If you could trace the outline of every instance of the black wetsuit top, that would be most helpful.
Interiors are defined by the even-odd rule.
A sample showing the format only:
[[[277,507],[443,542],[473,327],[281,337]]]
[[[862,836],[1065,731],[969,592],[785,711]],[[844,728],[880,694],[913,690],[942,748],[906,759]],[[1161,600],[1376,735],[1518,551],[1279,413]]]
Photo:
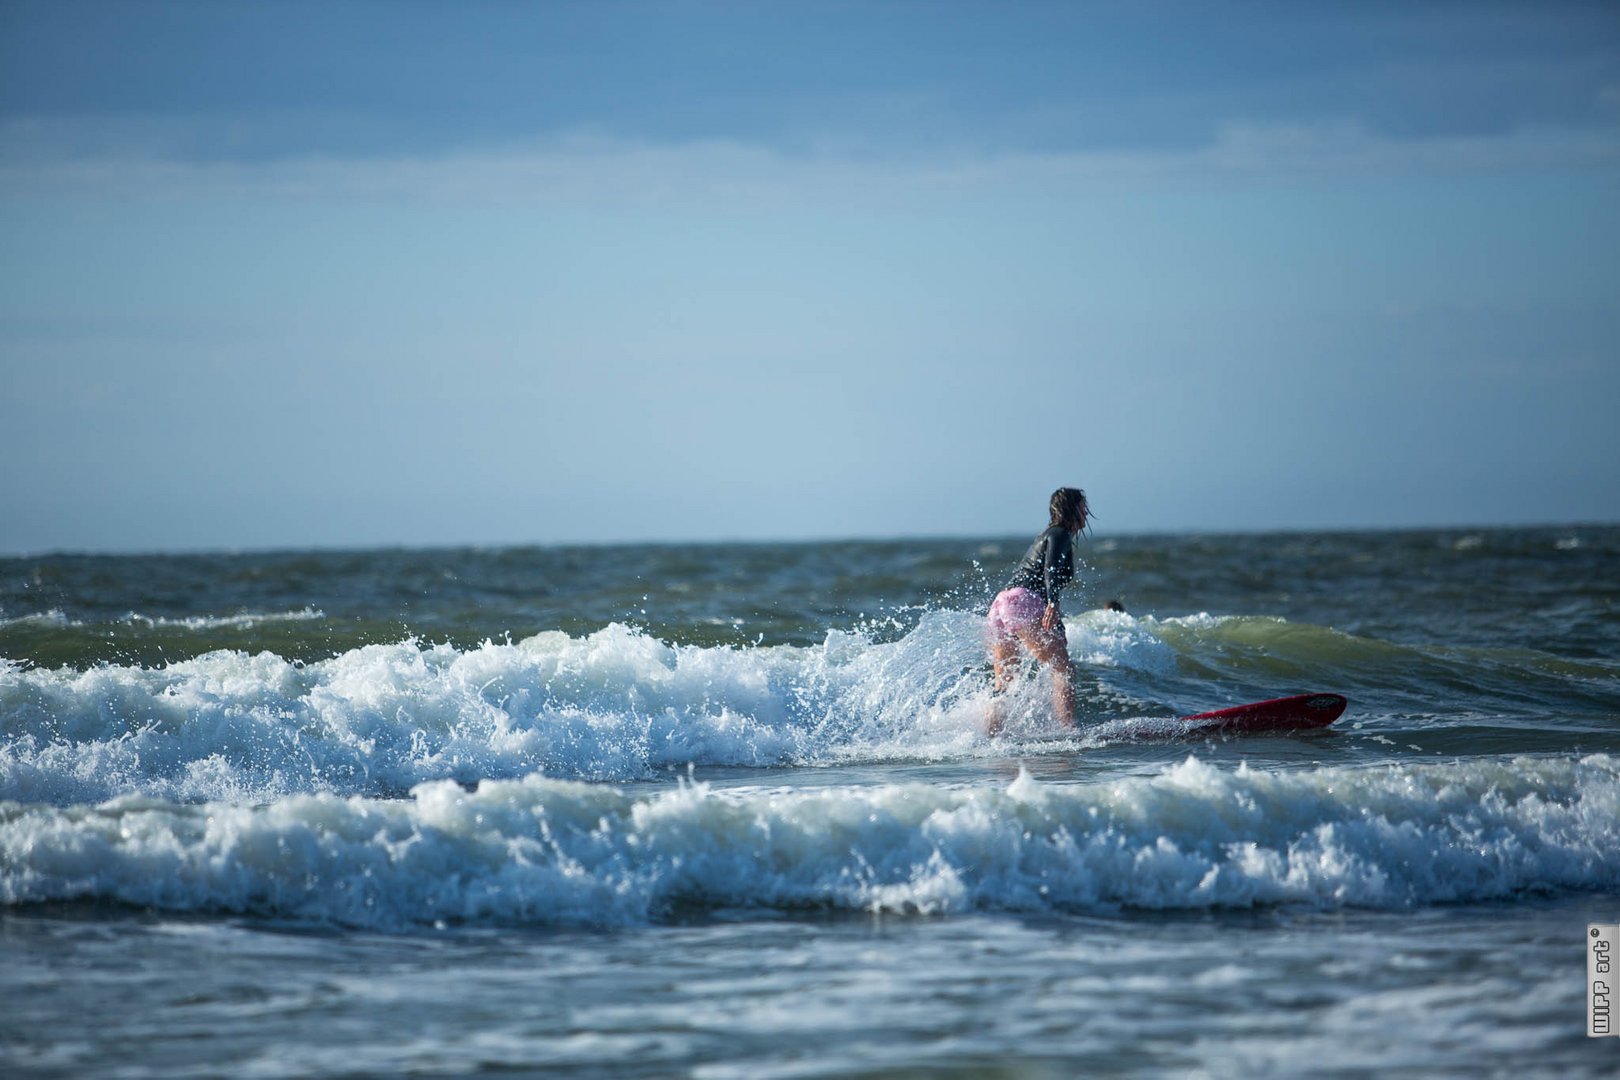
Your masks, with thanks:
[[[1050,603],[1057,601],[1061,591],[1074,577],[1073,535],[1063,526],[1051,526],[1035,539],[1005,588],[1023,587],[1037,594]]]

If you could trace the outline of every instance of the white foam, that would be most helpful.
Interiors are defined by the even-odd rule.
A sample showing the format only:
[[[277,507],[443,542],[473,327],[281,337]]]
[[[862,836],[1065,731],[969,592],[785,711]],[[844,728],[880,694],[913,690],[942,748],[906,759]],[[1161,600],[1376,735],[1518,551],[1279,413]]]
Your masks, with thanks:
[[[227,616],[193,616],[178,618],[145,615],[134,611],[128,612],[121,621],[127,624],[150,627],[179,627],[192,630],[224,629],[250,629],[266,623],[316,621],[326,617],[324,612],[307,606],[295,611],[273,612],[248,612]]]
[[[120,624],[147,628],[176,627],[197,631],[222,628],[231,629],[250,629],[267,623],[321,620],[326,617],[323,611],[307,606],[299,610],[278,612],[246,612],[225,616],[192,616],[177,618],[147,615],[131,610],[115,621]],[[0,617],[0,628],[27,625],[58,628],[81,628],[98,624],[93,621],[69,618],[58,608],[15,617]]]
[[[182,800],[320,792],[398,795],[423,780],[526,776],[534,771],[574,779],[633,779],[686,763],[759,766],[839,759],[871,749],[971,741],[976,726],[940,722],[984,692],[980,622],[975,615],[938,611],[901,640],[886,644],[836,630],[817,648],[705,648],[671,645],[616,624],[580,639],[552,631],[521,641],[463,649],[407,641],[355,649],[327,661],[299,664],[274,655],[219,651],[155,669],[106,665],[82,672],[0,664],[0,798],[70,804],[132,793]]]
[[[568,779],[626,780],[685,764],[752,766],[949,757],[988,752],[981,732],[988,705],[982,616],[971,612],[930,611],[899,641],[877,642],[863,633],[832,631],[819,647],[678,647],[616,624],[579,639],[557,632],[469,649],[410,641],[354,649],[329,660],[302,665],[268,652],[219,651],[157,668],[106,665],[86,671],[30,669],[0,662],[0,798],[66,804],[137,793],[168,799],[272,798],[306,791],[395,796],[424,781],[521,777],[536,772]],[[1100,612],[1069,619],[1069,636],[1082,663],[1156,671],[1174,662],[1171,649],[1130,616]],[[1023,682],[1008,704],[1016,714],[1008,731],[1037,737],[1051,727],[1049,675]]]
[[[96,807],[0,806],[0,903],[93,899],[179,910],[227,911],[353,926],[393,928],[452,920],[573,925],[629,925],[692,910],[732,908],[873,910],[932,913],[986,910],[1200,909],[1276,905],[1391,908],[1507,897],[1527,890],[1620,888],[1620,759],[1596,756],[1361,769],[1323,768],[1284,772],[1218,769],[1190,758],[1160,774],[1092,786],[1045,785],[1024,774],[1006,788],[946,789],[922,785],[723,793],[693,784],[651,795],[539,777],[482,783],[474,792],[443,781],[419,785],[402,801],[303,794],[261,805],[184,805],[131,796]]]
[[[61,628],[71,625],[82,625],[74,623],[59,609],[54,609],[17,616],[6,616],[0,611],[0,629],[15,626],[31,626]]]

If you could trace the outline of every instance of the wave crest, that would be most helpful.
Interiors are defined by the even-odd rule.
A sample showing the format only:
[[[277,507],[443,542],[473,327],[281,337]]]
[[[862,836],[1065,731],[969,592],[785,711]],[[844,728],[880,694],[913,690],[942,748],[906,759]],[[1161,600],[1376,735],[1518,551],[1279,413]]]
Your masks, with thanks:
[[[1620,888],[1620,759],[1594,756],[1365,769],[1323,768],[1286,772],[1221,770],[1190,758],[1160,775],[1091,786],[1046,785],[1024,774],[1005,789],[952,790],[916,785],[791,792],[715,792],[698,783],[650,795],[537,777],[487,782],[470,792],[448,781],[419,785],[405,801],[299,795],[265,805],[178,805],[131,797],[90,809],[0,804],[0,902],[91,900],[390,929],[447,921],[572,925],[626,925],[727,908],[921,912],[1243,908],[1261,905],[1388,908],[1501,898],[1528,890]]]

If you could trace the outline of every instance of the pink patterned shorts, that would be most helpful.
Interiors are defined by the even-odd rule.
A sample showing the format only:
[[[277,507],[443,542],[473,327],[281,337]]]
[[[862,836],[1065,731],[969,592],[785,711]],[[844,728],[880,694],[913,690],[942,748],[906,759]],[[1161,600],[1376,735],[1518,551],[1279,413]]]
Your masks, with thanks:
[[[992,638],[1001,641],[1016,640],[1020,633],[1043,633],[1040,626],[1046,604],[1040,596],[1023,587],[1015,587],[1003,591],[996,596],[989,610],[988,623]],[[1061,638],[1065,637],[1062,622],[1055,624],[1053,633]]]

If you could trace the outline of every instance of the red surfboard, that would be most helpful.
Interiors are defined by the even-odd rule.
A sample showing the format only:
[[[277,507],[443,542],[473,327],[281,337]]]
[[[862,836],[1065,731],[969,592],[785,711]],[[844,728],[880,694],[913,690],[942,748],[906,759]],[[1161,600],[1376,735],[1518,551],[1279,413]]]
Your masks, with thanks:
[[[1339,694],[1319,693],[1292,696],[1242,705],[1180,718],[1185,723],[1189,724],[1189,733],[1245,733],[1302,730],[1327,727],[1340,717],[1347,707],[1348,700]]]

